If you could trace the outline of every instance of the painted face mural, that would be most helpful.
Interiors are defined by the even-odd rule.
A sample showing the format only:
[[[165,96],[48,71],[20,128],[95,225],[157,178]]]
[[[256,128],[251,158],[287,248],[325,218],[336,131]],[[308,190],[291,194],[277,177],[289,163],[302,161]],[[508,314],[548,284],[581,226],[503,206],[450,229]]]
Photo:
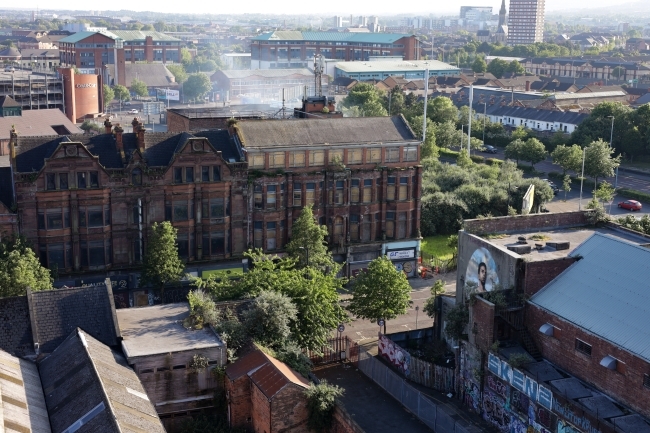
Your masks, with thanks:
[[[499,283],[499,279],[497,273],[497,266],[489,251],[485,248],[478,248],[473,253],[468,263],[465,277],[465,281],[468,286],[475,287],[475,292],[481,292],[492,291]]]

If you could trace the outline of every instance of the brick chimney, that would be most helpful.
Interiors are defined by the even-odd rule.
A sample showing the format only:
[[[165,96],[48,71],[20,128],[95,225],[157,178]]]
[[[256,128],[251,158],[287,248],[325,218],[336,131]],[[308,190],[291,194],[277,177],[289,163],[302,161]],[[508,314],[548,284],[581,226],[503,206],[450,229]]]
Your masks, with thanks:
[[[116,144],[117,149],[123,162],[125,162],[126,158],[125,157],[123,141],[123,128],[119,125],[121,124],[116,124],[113,130],[114,136],[115,136]]]
[[[143,124],[138,122],[137,126],[137,130],[134,126],[134,131],[136,132],[137,144],[139,149],[141,153],[144,153],[145,149],[145,137],[144,139],[145,132],[145,128]]]
[[[131,123],[133,129],[133,133],[136,133],[139,122],[137,118],[135,117],[134,117]]]
[[[17,132],[14,125],[10,131],[9,149],[10,151],[11,166],[15,171],[16,167],[16,156],[17,136]]]
[[[112,124],[108,118],[104,121],[105,132],[106,134],[110,134],[112,131]]]
[[[531,83],[528,79],[525,83],[525,88],[526,92],[529,92],[531,88]]]

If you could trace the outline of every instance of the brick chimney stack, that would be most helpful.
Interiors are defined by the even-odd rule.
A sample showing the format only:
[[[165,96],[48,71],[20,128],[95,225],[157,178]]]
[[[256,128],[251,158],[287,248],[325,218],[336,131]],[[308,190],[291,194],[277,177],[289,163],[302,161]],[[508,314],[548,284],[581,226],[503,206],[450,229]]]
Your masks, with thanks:
[[[105,132],[106,134],[110,134],[112,131],[112,124],[108,118],[104,121]]]
[[[10,137],[9,146],[10,152],[11,166],[15,171],[16,167],[16,156],[17,136],[17,132],[14,125],[12,128],[10,131]]]
[[[526,92],[529,92],[531,89],[531,83],[528,79],[525,83],[525,88]]]
[[[137,143],[139,149],[141,153],[144,153],[145,149],[145,141],[144,137],[145,133],[145,128],[143,124],[139,122],[137,124],[137,129],[134,125],[134,132],[136,133]]]
[[[121,124],[116,124],[113,130],[115,136],[116,144],[117,149],[123,162],[126,160],[125,155],[123,143],[123,128],[119,125]]]

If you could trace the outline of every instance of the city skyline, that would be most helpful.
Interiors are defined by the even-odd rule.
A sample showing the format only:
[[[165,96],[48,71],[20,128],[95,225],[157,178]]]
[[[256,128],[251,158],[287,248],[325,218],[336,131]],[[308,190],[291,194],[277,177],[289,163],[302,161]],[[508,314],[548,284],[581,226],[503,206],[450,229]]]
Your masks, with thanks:
[[[311,14],[325,17],[329,15],[374,15],[385,16],[430,14],[437,15],[458,15],[461,6],[487,6],[498,12],[501,2],[497,0],[457,0],[446,2],[435,9],[415,8],[411,11],[406,11],[396,14],[394,8],[388,3],[384,4],[366,1],[358,2],[353,4],[339,0],[328,2],[327,6],[312,7],[304,3],[298,8],[292,3],[279,4],[266,2],[259,0],[253,0],[248,2],[245,10],[252,11],[256,14],[283,15],[300,15]],[[169,2],[159,2],[151,0],[142,0],[136,4],[125,0],[115,0],[110,3],[110,8],[100,9],[109,13],[134,11],[135,12],[152,12],[205,15],[205,14],[224,15],[224,9],[217,5],[203,4],[196,2],[185,2],[182,10],[178,10],[177,4]],[[547,0],[546,5],[546,11],[563,11],[585,9],[584,3],[579,0]],[[67,0],[59,11],[89,11],[88,3],[80,0]],[[47,7],[43,8],[43,4],[37,0],[25,0],[20,8],[5,8],[17,10],[54,10]],[[589,3],[590,9],[612,6],[611,2],[603,0],[595,0]],[[625,4],[642,6],[642,2],[631,2]],[[616,5],[620,8],[624,5]]]

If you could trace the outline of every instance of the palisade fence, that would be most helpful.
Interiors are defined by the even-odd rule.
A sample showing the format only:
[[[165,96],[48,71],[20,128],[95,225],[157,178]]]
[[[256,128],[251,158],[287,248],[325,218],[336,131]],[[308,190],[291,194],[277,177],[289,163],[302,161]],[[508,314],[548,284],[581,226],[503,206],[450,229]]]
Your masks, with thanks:
[[[424,394],[407,383],[405,379],[401,377],[387,366],[368,353],[363,347],[359,347],[358,368],[366,375],[402,404],[407,409],[425,424],[437,433],[473,433],[481,431],[462,420],[456,420],[452,413],[443,405],[436,404]]]

